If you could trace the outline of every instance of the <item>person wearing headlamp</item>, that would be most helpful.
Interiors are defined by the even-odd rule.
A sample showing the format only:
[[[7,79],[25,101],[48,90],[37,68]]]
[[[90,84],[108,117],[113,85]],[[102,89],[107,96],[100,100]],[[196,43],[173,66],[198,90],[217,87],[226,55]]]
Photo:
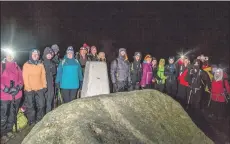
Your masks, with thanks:
[[[3,135],[7,133],[12,131],[14,123],[15,123],[15,118],[18,111],[20,102],[22,97],[22,91],[23,83],[22,72],[20,68],[17,64],[14,59],[14,52],[10,49],[4,49],[3,52],[5,54],[5,58],[1,61],[1,93],[0,97],[1,105],[1,135]]]

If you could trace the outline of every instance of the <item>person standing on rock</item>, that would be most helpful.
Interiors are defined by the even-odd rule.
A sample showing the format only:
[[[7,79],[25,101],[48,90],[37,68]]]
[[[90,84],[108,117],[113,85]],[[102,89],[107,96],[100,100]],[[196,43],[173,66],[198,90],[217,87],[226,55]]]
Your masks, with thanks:
[[[157,71],[156,80],[156,90],[160,90],[158,91],[162,92],[164,91],[165,83],[165,82],[167,78],[167,76],[165,76],[165,61],[164,59],[160,59]]]
[[[16,118],[18,112],[19,106],[22,96],[23,80],[22,76],[22,72],[20,68],[17,64],[14,59],[14,54],[11,49],[10,51],[9,49],[4,52],[5,56],[1,63],[1,96],[0,94],[1,110],[1,136],[3,136],[9,132],[11,133],[13,129],[13,126],[15,122],[15,118]]]
[[[43,64],[39,59],[40,58],[40,54],[39,50],[36,49],[32,49],[29,54],[29,59],[23,66],[23,75],[25,100],[26,114],[30,125],[35,123],[41,120],[43,117],[45,113],[45,94],[47,90],[47,85],[45,68]]]
[[[177,84],[176,67],[174,63],[175,59],[174,57],[169,57],[168,61],[169,63],[169,64],[165,66],[165,76],[169,77],[166,80],[166,88],[167,94],[173,97],[177,96],[176,95],[177,89]]]
[[[140,84],[143,90],[144,89],[150,89],[152,85],[153,78],[152,69],[152,59],[151,55],[146,55],[143,62],[142,67],[142,77],[140,83]]]
[[[84,72],[87,60],[88,61],[90,61],[90,58],[87,54],[87,48],[85,47],[81,47],[80,50],[80,52],[76,52],[75,58],[78,60],[81,66],[83,75],[84,75]]]
[[[131,83],[130,70],[130,64],[127,57],[126,49],[124,48],[120,48],[119,50],[119,54],[118,58],[113,61],[112,60],[110,72],[111,74],[111,80],[113,84],[113,92],[120,92],[128,90],[130,88],[132,81]]]
[[[52,60],[52,59],[54,55],[54,53],[52,49],[48,47],[46,47],[43,53],[43,62],[45,69],[46,73],[47,87],[47,92],[45,93],[46,105],[46,113],[50,112],[53,108],[54,97],[55,93],[54,84],[55,77],[54,77],[56,74],[56,69],[57,71],[55,63]]]
[[[63,60],[60,63],[58,67],[57,75],[55,83],[56,83],[56,87],[60,88],[64,103],[70,102],[70,101],[74,100],[77,94],[78,89],[82,87],[82,84],[83,78],[81,66],[78,60],[74,58],[74,50],[72,46],[69,46],[66,51],[66,55],[65,55]]]
[[[90,52],[89,56],[91,61],[99,61],[97,53],[97,49],[96,46],[92,46],[90,50]]]
[[[178,89],[176,98],[181,104],[185,105],[186,103],[187,98],[189,94],[189,85],[186,79],[188,73],[189,61],[188,57],[184,57],[183,59],[178,66],[179,66],[178,77]]]
[[[135,52],[134,57],[133,55],[134,60],[130,65],[130,72],[132,83],[132,88],[130,89],[135,90],[139,90],[140,88],[140,84],[142,73],[141,57],[141,53],[139,52]]]

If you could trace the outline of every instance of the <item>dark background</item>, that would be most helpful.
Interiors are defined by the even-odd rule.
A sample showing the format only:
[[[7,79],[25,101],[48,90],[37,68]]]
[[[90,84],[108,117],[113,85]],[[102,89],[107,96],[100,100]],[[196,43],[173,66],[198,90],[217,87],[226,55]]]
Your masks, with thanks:
[[[84,42],[90,45],[96,45],[100,50],[105,51],[110,62],[116,56],[118,48],[123,47],[127,48],[130,61],[135,51],[141,51],[143,54],[150,53],[158,59],[162,57],[167,58],[168,56],[175,55],[182,50],[194,50],[190,56],[194,57],[202,53],[209,56],[214,63],[221,62],[229,63],[229,2],[1,2],[1,46],[6,45],[11,43],[18,50],[17,59],[21,63],[28,59],[28,50],[36,47],[42,51],[46,46],[50,46],[56,42],[61,48],[61,56],[67,47],[72,44],[77,52]]]

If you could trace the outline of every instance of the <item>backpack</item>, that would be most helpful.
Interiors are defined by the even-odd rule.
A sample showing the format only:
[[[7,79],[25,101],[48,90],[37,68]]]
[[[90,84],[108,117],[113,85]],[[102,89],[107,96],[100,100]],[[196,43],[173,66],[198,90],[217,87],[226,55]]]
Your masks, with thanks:
[[[25,128],[27,126],[28,120],[20,108],[17,115],[17,130],[21,130]],[[15,127],[15,123],[13,127],[13,132],[17,131],[16,130]]]

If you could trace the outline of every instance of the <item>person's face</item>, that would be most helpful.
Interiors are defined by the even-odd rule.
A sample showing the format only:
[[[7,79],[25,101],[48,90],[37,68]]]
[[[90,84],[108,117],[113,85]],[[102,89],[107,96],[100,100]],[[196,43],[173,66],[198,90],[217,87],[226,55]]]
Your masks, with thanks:
[[[52,55],[51,54],[47,54],[46,57],[48,60],[52,59]]]
[[[80,54],[82,55],[86,55],[87,53],[87,51],[85,50],[80,50]]]
[[[187,65],[189,64],[189,60],[188,59],[184,59],[184,64]]]
[[[152,65],[155,65],[153,66],[157,65],[157,60],[152,60]]]
[[[124,51],[122,51],[120,52],[121,56],[125,56],[126,54],[126,52]]]
[[[169,63],[172,64],[174,63],[174,59],[169,59]]]
[[[39,55],[38,52],[32,52],[32,58],[35,62],[36,61],[39,59]]]
[[[97,49],[95,48],[93,48],[91,52],[91,53],[95,55],[97,53]]]
[[[73,52],[68,52],[67,54],[67,58],[72,59],[73,57]]]
[[[11,55],[9,53],[6,57],[6,59],[8,62],[12,62],[14,59],[15,58]]]
[[[135,57],[136,61],[139,61],[140,60],[140,56],[138,55],[136,56]]]
[[[153,58],[147,58],[146,61],[147,63],[151,63],[152,59]]]
[[[102,61],[103,60],[105,60],[105,55],[103,53],[101,56]]]

